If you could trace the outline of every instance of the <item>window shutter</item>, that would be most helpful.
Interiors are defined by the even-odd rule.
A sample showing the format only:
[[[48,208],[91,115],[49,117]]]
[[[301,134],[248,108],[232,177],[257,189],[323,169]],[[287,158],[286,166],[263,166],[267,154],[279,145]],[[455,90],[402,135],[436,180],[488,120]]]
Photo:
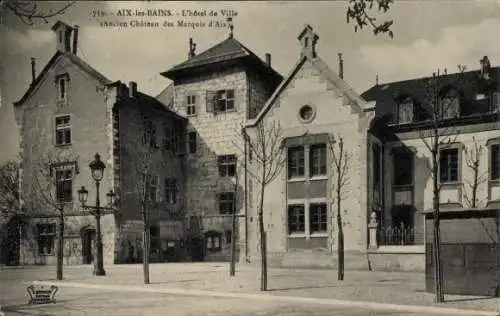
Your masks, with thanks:
[[[215,112],[216,93],[215,91],[207,91],[206,96],[206,109],[207,113],[211,113]]]

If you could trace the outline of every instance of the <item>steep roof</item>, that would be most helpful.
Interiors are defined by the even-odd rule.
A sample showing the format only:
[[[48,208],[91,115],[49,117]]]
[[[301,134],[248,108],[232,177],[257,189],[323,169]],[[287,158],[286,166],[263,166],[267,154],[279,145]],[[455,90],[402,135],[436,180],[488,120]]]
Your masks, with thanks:
[[[70,52],[65,52],[57,51],[52,57],[35,79],[33,83],[29,87],[19,101],[14,102],[14,106],[19,106],[23,104],[42,80],[49,69],[53,67],[59,58],[67,58],[71,61],[81,69],[96,79],[103,84],[108,84],[112,82],[101,73],[77,56]]]
[[[174,77],[180,73],[202,67],[227,62],[236,61],[242,59],[248,59],[259,64],[259,66],[270,69],[274,76],[282,77],[280,74],[270,67],[249,49],[233,37],[229,37],[223,41],[193,57],[173,67],[166,71],[160,74],[166,77],[170,78]]]
[[[139,91],[136,91],[134,98],[120,98],[117,100],[117,104],[124,105],[132,104],[129,102],[132,102],[137,105],[150,109],[154,111],[160,111],[160,112],[185,122],[187,119],[172,110],[165,104],[154,97]],[[125,84],[120,81],[116,81],[111,83],[106,86],[118,87],[118,89],[122,89],[124,95],[128,96],[129,88]],[[126,102],[120,102],[124,100]]]
[[[245,127],[252,127],[257,125],[269,111],[272,107],[275,101],[288,86],[297,73],[308,59],[311,62],[312,66],[316,68],[326,79],[331,84],[335,86],[343,95],[343,97],[349,100],[349,105],[358,113],[373,107],[371,103],[365,101],[354,89],[329,67],[327,63],[323,61],[320,57],[310,58],[304,55],[300,57],[285,79],[281,83],[268,100],[255,119],[248,121]]]
[[[393,115],[396,103],[401,98],[406,97],[410,97],[416,101],[423,109],[430,110],[426,91],[430,77],[425,77],[407,80],[391,82],[373,86],[361,95],[366,101],[376,101],[376,117],[388,115]],[[461,104],[461,112],[466,115],[488,111],[488,104],[486,99],[480,100],[476,100],[476,94],[485,92],[487,87],[495,87],[498,91],[500,80],[500,67],[490,68],[491,79],[489,83],[480,78],[480,70],[464,72],[461,77],[459,73],[453,73],[439,76],[439,89],[454,88],[459,88],[464,101]]]

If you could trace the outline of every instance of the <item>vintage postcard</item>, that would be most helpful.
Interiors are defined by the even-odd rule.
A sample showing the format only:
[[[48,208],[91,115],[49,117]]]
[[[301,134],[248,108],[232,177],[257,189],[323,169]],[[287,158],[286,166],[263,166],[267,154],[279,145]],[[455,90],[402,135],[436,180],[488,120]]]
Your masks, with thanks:
[[[0,315],[317,315],[500,315],[500,41],[500,2],[496,0],[445,1],[361,0],[331,1],[43,1],[2,0],[0,8]]]

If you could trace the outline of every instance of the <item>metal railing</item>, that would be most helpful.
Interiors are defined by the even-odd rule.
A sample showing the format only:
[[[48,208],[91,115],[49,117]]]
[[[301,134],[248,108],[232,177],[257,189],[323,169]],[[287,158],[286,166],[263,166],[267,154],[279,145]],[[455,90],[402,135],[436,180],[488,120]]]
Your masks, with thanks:
[[[410,245],[422,245],[424,242],[424,234],[422,231],[411,226],[406,226],[402,223],[397,226],[390,226],[380,227],[378,231],[378,245],[392,246],[395,245],[405,246]]]

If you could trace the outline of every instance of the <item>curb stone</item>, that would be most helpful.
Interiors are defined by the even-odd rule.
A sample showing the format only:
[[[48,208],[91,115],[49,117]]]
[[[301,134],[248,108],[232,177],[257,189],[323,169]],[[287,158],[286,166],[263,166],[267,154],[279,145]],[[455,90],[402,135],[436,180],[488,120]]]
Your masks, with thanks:
[[[449,315],[486,316],[500,316],[500,312],[479,310],[474,310],[431,306],[403,305],[382,303],[359,301],[353,301],[330,299],[304,297],[282,296],[268,294],[223,292],[172,288],[153,288],[145,286],[124,286],[104,285],[80,283],[64,282],[33,281],[24,283],[28,284],[51,285],[56,285],[60,287],[86,288],[93,289],[103,289],[127,292],[144,292],[170,294],[189,296],[187,295],[209,297],[232,298],[264,300],[275,300],[298,303],[298,302],[322,305],[327,305],[343,307],[354,307],[366,309],[371,309],[391,311],[406,312],[428,313]]]

